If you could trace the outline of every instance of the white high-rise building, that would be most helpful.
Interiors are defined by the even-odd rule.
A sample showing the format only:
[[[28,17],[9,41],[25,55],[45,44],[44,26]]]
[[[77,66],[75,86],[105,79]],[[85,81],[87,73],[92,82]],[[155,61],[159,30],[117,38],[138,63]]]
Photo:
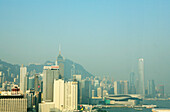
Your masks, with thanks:
[[[63,111],[64,107],[64,80],[60,79],[56,80],[54,80],[54,98],[53,96],[54,99],[53,100],[55,105],[55,109],[56,108],[60,110]]]
[[[26,78],[27,72],[27,68],[23,66],[23,63],[22,66],[20,68],[20,89],[24,94],[26,92],[27,88],[27,76]]]
[[[144,83],[144,60],[145,59],[141,58],[140,57],[138,65],[139,69],[139,85],[138,90],[139,88],[138,92],[140,92],[137,94],[141,94],[144,98],[145,94],[145,90]]]
[[[55,106],[56,109],[61,111],[68,110],[75,110],[77,109],[78,99],[78,82],[74,81],[63,82],[65,81],[61,79],[56,80],[58,79],[54,80],[54,99],[53,99]]]

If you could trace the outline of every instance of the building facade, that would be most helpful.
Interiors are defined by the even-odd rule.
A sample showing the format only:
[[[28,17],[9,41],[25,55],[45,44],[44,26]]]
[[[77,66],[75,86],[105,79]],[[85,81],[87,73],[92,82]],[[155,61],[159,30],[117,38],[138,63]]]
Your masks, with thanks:
[[[25,98],[22,97],[24,96],[13,96],[9,95],[11,96],[0,96],[0,112],[27,112],[27,99]]]
[[[23,63],[22,66],[20,68],[20,88],[23,93],[25,93],[27,89],[27,75],[26,77],[27,73],[27,68],[23,66]]]
[[[53,92],[54,86],[54,79],[59,79],[60,77],[60,75],[59,66],[44,66],[43,75],[43,101],[53,101],[53,96],[54,90]]]

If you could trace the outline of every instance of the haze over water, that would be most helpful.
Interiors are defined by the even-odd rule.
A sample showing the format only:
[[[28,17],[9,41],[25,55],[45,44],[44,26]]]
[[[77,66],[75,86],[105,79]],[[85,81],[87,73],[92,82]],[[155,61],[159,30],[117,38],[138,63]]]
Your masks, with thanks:
[[[170,70],[169,72],[170,64],[170,54],[169,50],[170,46],[169,42],[170,40],[170,20],[169,22],[170,14],[170,1],[166,0],[145,0],[141,1],[129,0],[125,0],[121,1],[113,0],[101,1],[103,0],[85,1],[80,1],[76,0],[68,1],[43,1],[45,0],[37,1],[32,0],[26,1],[18,0],[13,1],[7,0],[1,0],[0,3],[0,59],[4,60],[10,63],[19,64],[39,63],[43,63],[48,60],[55,61],[58,51],[58,47],[60,43],[62,47],[61,50],[64,57],[72,60],[83,65],[88,71],[95,75],[108,75],[112,77],[116,80],[127,80],[131,71],[134,71],[137,77],[138,71],[138,59],[142,57],[144,60],[145,76],[146,80],[153,79],[155,80],[156,84],[165,84],[166,91],[170,90],[170,85],[169,81],[170,77]]]

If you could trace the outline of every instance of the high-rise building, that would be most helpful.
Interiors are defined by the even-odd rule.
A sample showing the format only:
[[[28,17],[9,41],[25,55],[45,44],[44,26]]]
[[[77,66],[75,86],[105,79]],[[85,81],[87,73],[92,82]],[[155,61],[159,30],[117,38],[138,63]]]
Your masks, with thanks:
[[[60,79],[61,77],[59,69],[59,66],[55,65],[56,66],[44,66],[43,75],[43,101],[53,101],[53,95],[54,91],[53,93],[54,85],[54,79]]]
[[[121,86],[120,81],[115,81],[114,84],[114,94],[116,95],[121,94]]]
[[[27,68],[23,66],[23,63],[22,66],[20,68],[20,88],[23,93],[25,93],[27,89]]]
[[[55,106],[55,108],[59,109],[61,111],[65,110],[64,109],[64,80],[60,79],[56,80],[58,79],[54,80],[54,97],[53,98],[55,99],[53,99]]]
[[[147,85],[148,97],[152,97],[151,98],[155,97],[155,85],[154,80],[148,80],[147,83]]]
[[[78,81],[78,104],[81,104],[82,100],[82,92],[81,83],[82,85],[81,75],[73,75],[73,81]]]
[[[77,109],[78,99],[78,82],[76,81],[72,81],[64,82],[64,80],[60,79],[56,80],[54,80],[54,102],[56,110],[62,111],[66,110],[70,111],[68,110],[75,110]]]
[[[61,54],[61,50],[59,50],[59,54],[57,58],[57,62],[60,68],[60,70],[61,78],[64,79],[64,59],[62,55]]]
[[[28,112],[31,111],[32,111],[33,107],[33,93],[31,93],[27,91],[26,95],[27,101],[27,108]]]
[[[44,102],[44,101],[41,103],[39,103],[39,112],[59,112],[59,111],[55,109],[54,110],[55,106],[54,102]]]
[[[4,72],[0,71],[0,88],[2,88],[2,84],[4,83],[3,80],[3,73]]]
[[[126,81],[121,81],[123,80],[119,81],[115,81],[114,84],[114,93],[115,95],[122,94],[128,94],[129,88],[128,90],[129,86],[129,82],[125,80]]]
[[[123,82],[124,87],[123,94],[128,94],[129,92],[129,82],[127,80]]]
[[[97,90],[97,96],[99,97],[103,97],[103,88],[102,87],[98,87]]]
[[[135,86],[135,76],[134,72],[132,72],[130,73],[130,77],[129,90],[130,94],[135,94],[136,93]]]
[[[39,91],[40,90],[40,86],[39,82],[40,84],[39,78],[39,74],[35,74],[35,77],[34,82],[35,80],[34,89],[35,91]]]
[[[28,78],[28,89],[34,89],[35,80],[34,76],[35,77],[34,75]]]
[[[144,60],[145,59],[141,58],[140,57],[138,65],[139,69],[139,84],[138,91],[139,93],[137,94],[141,94],[144,98],[145,95],[145,91],[144,80]]]
[[[92,98],[91,93],[91,81],[87,79],[83,79],[85,80],[82,80],[81,84],[82,94],[82,102],[80,103],[85,104],[89,104],[91,101],[91,96]]]
[[[78,102],[78,82],[76,81],[69,81],[65,83],[65,93],[64,91],[65,95],[65,104],[64,102],[65,106],[65,109],[70,110],[77,110]]]

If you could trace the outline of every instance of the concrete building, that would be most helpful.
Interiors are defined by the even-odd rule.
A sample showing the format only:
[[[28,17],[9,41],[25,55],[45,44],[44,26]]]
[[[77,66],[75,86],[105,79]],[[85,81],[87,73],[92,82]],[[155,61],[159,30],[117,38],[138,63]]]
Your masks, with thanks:
[[[154,98],[155,96],[155,91],[156,93],[155,89],[155,85],[154,80],[148,80],[147,83],[147,88],[148,96],[146,97]]]
[[[98,87],[97,90],[97,97],[103,97],[103,88],[102,87]]]
[[[20,90],[17,85],[14,85],[11,91],[6,91],[0,92],[0,112],[27,112],[27,98],[24,98],[24,96],[20,94]]]
[[[55,108],[56,108],[62,111],[64,108],[64,80],[60,79],[56,79],[55,81],[54,79],[54,97],[53,102],[54,100]]]
[[[124,80],[126,81],[115,81],[114,84],[114,93],[115,95],[122,94],[128,94],[129,89],[127,88],[129,88],[129,84],[128,81]]]
[[[20,68],[20,88],[23,93],[25,93],[27,89],[27,75],[26,77],[27,73],[27,68],[23,66],[23,63],[22,66]]]
[[[91,98],[92,96],[91,91],[92,93],[91,89],[92,91],[91,86],[91,81],[87,79],[83,80],[82,80],[81,84],[82,94],[82,100],[81,104],[90,104]]]
[[[97,92],[94,90],[92,90],[92,97],[97,97]]]
[[[56,79],[58,80],[54,80],[54,101],[53,99],[55,106],[55,108],[58,110],[62,111],[66,110],[68,111],[73,110],[77,110],[78,98],[78,82],[76,81],[72,81],[64,82],[64,80],[60,79]]]
[[[14,97],[10,98],[2,98],[1,96],[0,101],[0,112],[27,112],[27,99]]]
[[[124,88],[123,94],[128,94],[129,92],[129,82],[127,80],[123,82]]]
[[[76,81],[68,81],[70,82],[66,82],[65,85],[65,93],[64,91],[65,95],[65,104],[64,102],[65,106],[64,104],[65,108],[64,106],[65,110],[77,110],[78,102],[78,82]]]
[[[26,92],[27,104],[27,109],[28,111],[32,111],[33,107],[33,93],[28,92],[29,90]]]
[[[78,104],[81,104],[82,102],[82,89],[81,85],[82,85],[81,75],[73,75],[73,81],[78,81]]]
[[[30,89],[34,89],[34,86],[35,80],[34,76],[32,76],[28,78],[28,91]]]
[[[114,94],[116,95],[121,94],[121,90],[120,87],[121,89],[120,81],[115,81],[114,84]]]
[[[53,99],[53,95],[54,91],[53,92],[54,86],[54,79],[60,79],[61,77],[59,69],[59,66],[55,65],[56,66],[44,66],[43,75],[43,101],[51,101],[52,103]]]
[[[54,110],[55,106],[54,102],[43,102],[39,104],[39,112],[51,112],[52,109],[53,110]],[[58,111],[52,111],[52,112],[56,112]]]
[[[35,74],[35,77],[34,82],[35,80],[34,85],[34,89],[35,91],[39,91],[40,89],[40,83],[39,78],[39,74]]]

